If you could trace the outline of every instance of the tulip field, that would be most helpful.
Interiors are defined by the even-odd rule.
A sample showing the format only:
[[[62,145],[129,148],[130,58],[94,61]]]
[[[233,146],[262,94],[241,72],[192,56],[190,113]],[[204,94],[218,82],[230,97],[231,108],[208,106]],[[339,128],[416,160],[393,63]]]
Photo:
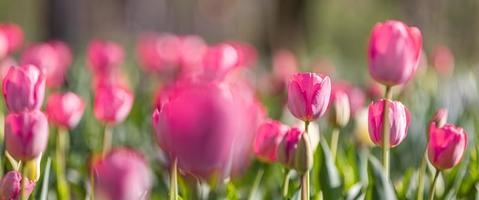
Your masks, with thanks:
[[[70,199],[130,200],[143,199],[228,199],[356,200],[433,199],[479,199],[479,149],[478,138],[479,120],[478,67],[461,68],[455,65],[455,54],[444,44],[425,52],[425,43],[430,36],[420,26],[397,20],[384,20],[370,25],[370,35],[359,41],[367,44],[364,54],[365,63],[356,64],[359,69],[350,72],[366,78],[362,81],[352,80],[340,75],[332,63],[326,62],[316,65],[305,62],[297,52],[284,48],[267,55],[254,45],[243,41],[229,40],[213,43],[198,35],[149,32],[139,33],[133,45],[107,38],[91,38],[83,51],[73,49],[71,44],[60,40],[30,41],[25,36],[28,32],[19,25],[9,22],[0,22],[0,76],[2,83],[0,145],[0,200],[53,199],[65,200]]]

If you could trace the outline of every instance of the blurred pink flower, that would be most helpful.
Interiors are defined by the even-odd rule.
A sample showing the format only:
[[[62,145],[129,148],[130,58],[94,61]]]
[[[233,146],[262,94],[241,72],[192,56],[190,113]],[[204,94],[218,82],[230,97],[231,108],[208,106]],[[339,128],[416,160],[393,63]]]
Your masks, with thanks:
[[[203,58],[203,65],[200,77],[205,80],[221,80],[225,77],[228,72],[237,67],[239,60],[239,55],[237,49],[230,44],[222,43],[208,48]]]
[[[48,122],[46,116],[38,110],[28,111],[17,113],[11,113],[6,116],[5,123],[5,136],[6,150],[17,160],[28,161],[37,157],[46,149],[48,141]]]
[[[96,40],[92,40],[89,45],[87,52],[87,58],[88,64],[91,70],[97,75],[106,75],[117,72],[119,65],[123,64],[124,55],[124,51],[122,47],[116,43],[108,41]]]
[[[21,185],[22,175],[17,171],[10,171],[4,175],[1,180],[0,185],[0,199],[5,200],[19,200],[21,197]],[[33,190],[36,184],[32,181],[28,180],[26,180],[25,189],[25,193],[27,198],[29,197]]]
[[[0,37],[3,38],[4,42],[7,44],[6,53],[4,56],[11,53],[17,49],[22,45],[23,41],[23,32],[21,28],[17,25],[12,23],[2,23],[4,24],[0,24]],[[1,55],[0,58],[2,57]]]
[[[440,74],[445,75],[452,73],[454,69],[455,59],[454,60],[454,55],[450,49],[446,46],[442,45],[438,45],[440,46],[435,47],[431,55],[431,61],[432,59],[434,69]]]
[[[46,78],[46,82],[48,86],[58,87],[62,85],[65,79],[65,75],[71,62],[72,57],[71,52],[68,46],[64,42],[58,41],[49,41],[51,42],[35,44],[27,48],[22,55],[21,64],[31,64],[37,67],[45,74]]]
[[[94,106],[94,113],[96,118],[100,121],[105,123],[116,124],[120,123],[125,120],[129,113],[132,107],[134,99],[134,96],[131,90],[124,85],[116,84],[106,85],[100,86],[95,89]]]
[[[104,159],[99,160],[94,164],[95,184],[95,194],[97,198],[108,200],[123,200],[144,199],[148,199],[149,195],[149,191],[152,185],[152,175],[145,160],[142,155],[132,150],[126,149],[114,149],[107,154]]]
[[[204,40],[200,37],[195,35],[187,35],[181,37],[180,60],[182,66],[182,70],[188,71],[202,66],[202,60],[206,51],[208,47]]]
[[[283,87],[287,82],[291,76],[298,72],[298,62],[295,55],[290,51],[285,49],[283,49],[275,52],[273,56],[272,64],[273,72],[273,76],[274,82],[278,82],[276,84],[282,85],[278,88],[283,88]]]
[[[435,124],[439,129],[447,123],[448,114],[448,110],[444,108],[440,108],[442,109],[437,110],[432,119],[431,120],[430,124],[435,123]]]
[[[372,77],[377,81],[385,85],[392,86],[405,83],[412,78],[417,68],[419,59],[421,54],[422,44],[422,36],[420,30],[415,27],[410,27],[399,21],[390,20],[382,23],[377,23],[373,29],[370,37],[368,53],[369,71]]]
[[[180,56],[182,45],[182,40],[175,35],[167,33],[160,34],[152,33],[146,33],[141,35],[137,45],[137,51],[139,60],[140,58],[141,65],[146,71],[161,72],[163,73],[166,72],[176,71],[179,66]]]
[[[460,162],[466,149],[467,145],[467,134],[461,127],[456,127],[451,124],[446,124],[440,128],[436,127],[435,123],[431,123],[429,134],[428,155],[429,159],[433,166],[441,170],[452,168]]]
[[[328,76],[322,76],[307,72],[308,73],[298,73],[292,76],[289,81],[288,86],[288,101],[287,105],[289,110],[295,117],[304,121],[311,121],[317,119],[323,115],[326,111],[328,107],[330,98],[331,90],[331,82]]]
[[[32,65],[23,65],[19,67],[10,67],[8,72],[3,81],[2,89],[6,104],[10,112],[19,112],[32,110],[40,108],[43,102],[44,95],[45,89],[45,79],[43,74],[39,69]]]
[[[277,156],[279,145],[283,137],[286,133],[288,129],[288,126],[281,124],[279,121],[271,120],[260,125],[257,131],[254,144],[254,151],[257,157],[261,160],[267,162],[273,162],[277,161]]]
[[[65,93],[53,93],[48,97],[46,109],[46,113],[50,121],[51,122],[62,127],[71,129],[77,126],[83,114],[85,106],[84,101],[77,95],[71,92],[67,92]]]
[[[349,82],[345,81],[336,81],[338,82],[333,82],[332,87],[330,103],[336,95],[336,93],[343,93],[347,95],[351,114],[351,116],[354,116],[358,110],[359,111],[363,107],[366,98],[364,93],[361,89],[350,84]]]
[[[238,56],[238,61],[236,65],[238,67],[249,67],[255,64],[257,59],[257,53],[255,47],[247,43],[242,42],[238,41],[227,41],[226,43],[232,46],[236,49]]]
[[[3,81],[3,80],[7,74],[10,68],[10,67],[17,66],[18,66],[18,64],[14,58],[10,57],[7,57],[3,59],[0,59],[0,80]]]
[[[383,121],[384,105],[387,100],[387,103],[389,111],[388,122],[389,135],[390,139],[389,143],[390,147],[394,147],[398,145],[406,138],[409,126],[410,120],[410,114],[408,110],[401,102],[397,101],[393,101],[385,99],[380,99],[380,100],[372,102],[369,106],[368,120],[369,134],[372,142],[379,146],[383,146],[382,139],[382,132],[384,123]]]

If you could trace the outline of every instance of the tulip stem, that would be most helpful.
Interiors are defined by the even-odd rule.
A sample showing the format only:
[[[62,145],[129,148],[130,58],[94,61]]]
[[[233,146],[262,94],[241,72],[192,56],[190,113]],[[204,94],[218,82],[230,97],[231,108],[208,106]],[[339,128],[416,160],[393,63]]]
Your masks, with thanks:
[[[420,165],[418,170],[419,170],[418,190],[417,195],[417,200],[423,200],[424,196],[424,184],[425,176],[426,166],[427,154],[426,152],[421,160]],[[426,151],[427,153],[427,150]]]
[[[26,165],[22,165],[20,168],[21,168],[21,176],[22,174],[21,184],[20,199],[23,200],[27,200],[26,191],[25,192],[26,180],[27,178],[25,174],[26,174]]]
[[[177,159],[175,158],[171,166],[170,179],[170,200],[177,200],[178,198],[178,194],[177,177]]]
[[[304,200],[309,200],[309,193],[310,195],[309,188],[309,171],[307,171],[303,176],[302,174],[301,181],[301,199]]]
[[[55,156],[56,156],[54,164],[55,166],[56,175],[57,181],[57,185],[58,199],[62,200],[69,199],[69,194],[68,183],[65,177],[65,157],[66,145],[68,134],[67,130],[66,130],[62,128],[58,128],[57,139]]]
[[[283,179],[283,192],[282,192],[284,200],[285,199],[287,199],[289,190],[290,173],[290,170],[286,170],[285,172],[286,172]]]
[[[383,131],[382,129],[383,148],[382,157],[384,172],[386,178],[389,179],[389,143],[390,137],[388,127],[389,122],[388,121],[389,109],[388,101],[384,101],[383,116],[383,121],[382,125]],[[386,86],[385,97],[385,99],[391,99],[392,97],[391,87],[390,86]]]
[[[103,145],[103,149],[102,153],[103,157],[105,156],[107,152],[111,149],[112,139],[112,131],[110,126],[106,124],[104,132]]]
[[[308,133],[308,129],[310,122],[309,121],[305,121],[304,126],[305,124],[304,131],[306,133]]]
[[[429,200],[433,200],[434,198],[435,189],[437,182],[438,177],[440,173],[440,170],[438,169],[436,169],[436,172],[432,183],[431,188],[429,192]]]
[[[263,166],[261,166],[257,173],[251,190],[248,198],[249,200],[253,200],[255,195],[257,191],[262,178],[264,173],[264,169]]]
[[[334,163],[335,161],[337,152],[339,136],[340,131],[338,127],[334,127],[332,131],[331,142],[331,156]]]

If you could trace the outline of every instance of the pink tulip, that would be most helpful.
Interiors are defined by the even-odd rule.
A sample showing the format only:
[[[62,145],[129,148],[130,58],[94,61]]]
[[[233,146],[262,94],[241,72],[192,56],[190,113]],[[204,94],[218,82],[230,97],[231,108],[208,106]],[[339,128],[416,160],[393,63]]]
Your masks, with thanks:
[[[183,70],[192,70],[192,69],[200,67],[202,64],[202,60],[205,53],[208,47],[204,40],[200,37],[195,35],[189,35],[181,37],[180,60]]]
[[[133,93],[127,87],[122,85],[117,84],[115,85],[109,85],[101,86],[97,87],[95,91],[94,104],[94,113],[96,118],[101,121],[105,123],[115,124],[120,123],[125,120],[129,113],[132,107],[134,99]]]
[[[219,44],[208,48],[204,56],[203,61],[203,69],[201,74],[202,79],[209,80],[220,80],[224,78],[228,72],[229,72],[238,65],[239,59],[239,55],[237,50],[232,45],[226,44]]]
[[[410,114],[408,110],[401,102],[397,101],[393,101],[385,99],[380,99],[380,100],[373,102],[369,105],[368,122],[369,134],[371,141],[377,145],[382,146],[383,144],[382,138],[383,124],[384,103],[387,101],[389,111],[388,122],[389,135],[390,139],[389,143],[390,147],[394,147],[398,145],[406,138],[410,120]]]
[[[366,98],[364,93],[361,89],[356,87],[345,81],[337,81],[339,82],[334,82],[332,86],[331,96],[330,103],[335,97],[337,92],[338,93],[343,93],[347,95],[351,114],[351,116],[355,116],[356,112],[363,108]]]
[[[433,122],[430,127],[429,135],[428,154],[429,159],[433,166],[441,170],[452,168],[460,162],[467,146],[467,134],[461,127],[456,127],[451,124],[446,124],[442,127],[438,128]]]
[[[46,78],[46,82],[48,86],[58,87],[62,85],[65,78],[64,78],[68,68],[71,63],[71,52],[68,46],[64,43],[60,41],[50,41],[52,42],[36,44],[31,46],[24,51],[21,62],[23,64],[31,64],[39,68],[45,74]]]
[[[433,66],[436,71],[441,74],[444,75],[450,74],[454,69],[454,55],[450,49],[448,47],[440,45],[440,46],[435,47],[435,48],[432,53],[431,58],[433,62]]]
[[[5,137],[6,149],[16,160],[28,161],[37,157],[45,150],[48,142],[48,122],[46,116],[41,112],[37,110],[32,111],[27,111],[19,113],[12,113],[8,114],[5,120]]]
[[[15,59],[14,59],[11,57],[6,57],[8,58],[0,59],[0,81],[4,81],[3,80],[6,76],[10,68],[10,67],[14,66],[18,66],[18,64]]]
[[[94,40],[88,45],[87,56],[87,60],[90,67],[93,72],[98,75],[107,75],[116,72],[118,67],[123,63],[124,55],[124,51],[122,47],[116,43],[108,41]]]
[[[274,80],[280,84],[285,84],[291,76],[298,72],[298,62],[296,57],[291,51],[283,49],[276,52],[274,54],[272,63]]]
[[[11,67],[3,80],[3,95],[5,99],[6,104],[10,112],[20,112],[38,109],[41,107],[43,101],[45,89],[45,79],[43,74],[39,69],[32,65],[23,65],[19,67]]]
[[[97,199],[114,200],[148,199],[150,189],[152,185],[152,175],[143,157],[135,151],[126,149],[114,149],[105,156],[105,158],[95,163],[94,167],[95,181],[95,194]]]
[[[277,121],[272,120],[261,124],[257,131],[255,140],[254,145],[254,151],[257,157],[262,160],[266,162],[275,162],[277,159],[277,154],[279,145],[283,137],[286,133],[288,129],[286,126]]]
[[[71,129],[77,126],[83,114],[85,106],[84,101],[77,95],[71,92],[65,93],[54,93],[50,95],[47,102],[46,111],[48,117],[51,122],[58,125],[62,127]]]
[[[442,109],[437,110],[432,119],[431,120],[430,124],[435,123],[435,124],[439,129],[447,123],[448,111],[448,110],[444,108],[440,108]]]
[[[236,49],[238,56],[238,61],[236,65],[238,67],[248,67],[254,65],[256,61],[257,57],[257,53],[255,47],[247,43],[242,42],[238,41],[228,41],[226,43],[232,46]]]
[[[17,171],[11,171],[7,173],[6,173],[2,179],[1,178],[0,187],[0,199],[5,200],[19,200],[21,197],[21,185],[22,175]],[[27,198],[29,197],[32,192],[36,184],[32,181],[28,180],[26,180],[25,189],[25,193]]]
[[[258,117],[258,108],[251,102],[246,102],[247,96],[246,92],[240,92],[233,90],[231,85],[224,83],[183,83],[177,83],[175,88],[170,90],[159,107],[154,112],[152,121],[156,132],[157,140],[161,147],[168,155],[170,159],[177,159],[179,168],[184,172],[199,177],[207,179],[214,175],[218,178],[223,178],[240,171],[246,167],[252,152],[254,135],[257,125],[251,120]]]
[[[422,36],[420,30],[415,27],[410,27],[399,21],[390,20],[382,23],[377,23],[373,29],[370,37],[368,55],[369,67],[369,71],[372,77],[377,81],[388,86],[392,86],[405,83],[412,78],[417,68],[419,59],[421,54],[422,44]]]
[[[23,42],[23,32],[21,28],[17,25],[12,23],[7,23],[3,24],[0,24],[0,35],[2,35],[5,39],[7,43],[7,53],[10,54],[21,46]]]
[[[162,72],[175,70],[179,63],[181,47],[181,40],[175,35],[166,33],[162,34],[148,33],[141,36],[139,40],[137,49],[139,58],[143,66],[146,71],[155,71]]]
[[[288,108],[295,117],[304,121],[311,121],[316,119],[322,116],[326,111],[329,104],[330,97],[331,91],[331,82],[328,76],[323,77],[312,73],[297,73],[290,78],[288,85]]]
[[[280,143],[280,145],[278,149],[278,158],[279,162],[286,166],[287,168],[291,168],[293,167],[295,158],[296,150],[302,134],[301,130],[295,127],[293,127],[286,132]]]

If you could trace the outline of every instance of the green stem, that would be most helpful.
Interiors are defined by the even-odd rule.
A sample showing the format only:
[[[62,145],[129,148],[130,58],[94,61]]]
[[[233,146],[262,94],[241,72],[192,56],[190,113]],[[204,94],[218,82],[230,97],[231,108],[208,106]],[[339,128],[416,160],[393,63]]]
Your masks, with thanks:
[[[57,140],[55,156],[55,167],[57,182],[57,188],[58,196],[60,200],[64,200],[69,199],[69,192],[68,183],[65,176],[65,159],[66,145],[68,134],[68,133],[65,129],[59,128],[58,131],[57,136]]]
[[[105,156],[107,152],[111,149],[112,137],[112,131],[110,126],[108,125],[106,125],[105,128],[103,142],[103,148],[102,155]]]
[[[249,196],[248,200],[252,200],[254,199],[254,195],[255,195],[257,191],[263,175],[264,173],[264,168],[262,167],[261,166],[257,173],[251,190]]]
[[[94,174],[94,170],[91,170],[90,175],[90,187],[91,185],[90,191],[91,189],[90,194],[90,200],[94,200],[95,198],[94,199],[95,195],[95,183]]]
[[[331,139],[331,155],[333,162],[335,162],[337,151],[339,136],[340,131],[338,127],[334,127],[336,128],[333,128]]]
[[[178,194],[177,177],[177,159],[175,158],[171,166],[170,179],[170,200],[177,200],[178,198]]]
[[[21,182],[21,189],[20,194],[21,200],[27,200],[26,192],[25,190],[26,182],[27,178],[25,174],[26,174],[26,169],[25,165],[23,165],[19,168],[21,168],[22,177]]]
[[[382,157],[384,172],[387,179],[389,179],[389,142],[390,138],[388,126],[386,126],[390,123],[388,121],[389,109],[388,101],[384,101],[383,116],[383,123],[382,130],[383,148]],[[385,99],[391,99],[392,94],[391,92],[391,88],[390,86],[386,86]]]
[[[304,200],[309,200],[310,195],[309,188],[309,172],[306,172],[301,178],[301,199]]]
[[[283,198],[286,199],[287,199],[289,190],[289,183],[290,177],[289,173],[290,175],[290,170],[286,170],[286,172],[283,179]]]
[[[310,122],[309,121],[305,121],[304,124],[304,130],[307,135],[308,131],[308,130]]]
[[[425,177],[426,167],[427,153],[427,149],[422,159],[418,170],[419,170],[418,190],[417,195],[417,200],[423,200],[424,196],[424,185]]]
[[[431,186],[429,194],[429,200],[433,200],[434,198],[435,189],[437,182],[438,177],[440,173],[440,170],[436,169],[436,172]]]

